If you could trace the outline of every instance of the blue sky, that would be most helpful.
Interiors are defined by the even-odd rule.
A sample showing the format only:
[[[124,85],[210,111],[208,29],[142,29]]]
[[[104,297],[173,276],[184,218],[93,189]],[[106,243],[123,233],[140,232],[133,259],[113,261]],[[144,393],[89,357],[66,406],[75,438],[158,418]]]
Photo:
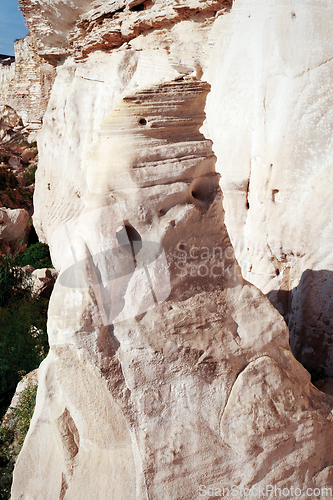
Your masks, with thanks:
[[[14,55],[14,39],[24,37],[28,32],[27,28],[26,28],[22,14],[18,9],[19,4],[17,0],[0,0],[0,54],[10,55]]]

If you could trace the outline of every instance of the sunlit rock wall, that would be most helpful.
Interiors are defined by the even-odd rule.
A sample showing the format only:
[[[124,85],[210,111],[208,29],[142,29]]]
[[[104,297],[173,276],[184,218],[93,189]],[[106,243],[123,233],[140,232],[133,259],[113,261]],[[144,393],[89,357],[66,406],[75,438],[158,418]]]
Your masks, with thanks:
[[[229,16],[218,18],[212,30],[218,37],[212,50],[207,78],[212,84],[212,91],[208,97],[207,122],[217,158],[217,169],[220,173],[226,213],[226,222],[244,277],[260,288],[285,317],[290,328],[292,348],[298,357],[310,367],[325,366],[328,373],[333,374],[333,328],[332,311],[333,269],[332,136],[333,98],[331,82],[333,67],[333,41],[331,35],[333,8],[324,1],[287,1],[269,0],[265,2],[237,0]]]
[[[247,497],[257,499],[259,486],[273,497],[270,486],[307,491],[333,485],[332,424],[332,399],[311,386],[309,373],[294,359],[288,346],[289,332],[282,317],[261,292],[242,278],[241,270],[257,283],[283,313],[281,299],[290,305],[289,316],[309,328],[317,302],[307,300],[308,279],[301,271],[313,257],[309,245],[300,256],[294,224],[303,235],[301,214],[296,225],[293,218],[307,200],[295,179],[298,163],[287,163],[288,147],[278,145],[287,126],[286,145],[301,134],[302,115],[295,115],[298,99],[313,103],[297,86],[301,56],[290,56],[287,34],[295,31],[286,13],[290,4],[291,22],[302,22],[295,40],[305,60],[310,57],[304,40],[316,36],[306,23],[314,22],[317,4],[302,5],[302,16],[296,9],[297,3],[235,1],[233,7],[224,2],[64,2],[29,0],[22,2],[29,28],[39,40],[41,55],[59,66],[38,142],[40,162],[36,178],[34,223],[41,239],[49,243],[54,264],[60,274],[50,301],[48,328],[51,350],[40,369],[36,412],[14,472],[13,500],[22,499],[193,499],[206,490],[221,498],[221,488],[253,488]],[[296,263],[286,281],[288,261],[276,250],[289,235]],[[308,332],[293,331],[293,341],[300,357],[307,353]],[[292,68],[282,89],[274,85],[270,70],[280,83],[280,60]],[[320,361],[330,364],[330,355],[317,328]],[[281,195],[284,187],[302,202],[291,207]],[[328,11],[315,24],[324,39]],[[317,237],[318,247],[329,249],[324,230]],[[326,219],[318,198],[317,217]],[[299,283],[299,292],[288,295]],[[285,108],[286,119],[278,118]],[[280,156],[280,169],[274,170]]]
[[[0,66],[0,104],[9,105],[15,109],[22,118],[24,125],[28,125],[32,129],[37,129],[41,128],[43,116],[46,110],[50,93],[55,76],[56,71],[54,67],[41,58],[37,53],[37,42],[32,36],[28,36],[15,42],[15,62],[8,66]]]

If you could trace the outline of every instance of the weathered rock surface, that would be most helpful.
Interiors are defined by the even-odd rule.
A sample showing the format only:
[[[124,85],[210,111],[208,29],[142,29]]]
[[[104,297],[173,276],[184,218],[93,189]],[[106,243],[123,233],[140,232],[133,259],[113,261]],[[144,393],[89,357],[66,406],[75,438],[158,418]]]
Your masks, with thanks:
[[[192,500],[208,489],[219,499],[219,488],[298,488],[330,488],[333,484],[333,453],[330,445],[333,429],[333,399],[311,385],[309,375],[290,353],[286,323],[264,295],[242,277],[228,233],[244,271],[247,256],[262,275],[257,284],[266,292],[287,292],[274,302],[293,298],[300,323],[318,333],[315,316],[305,303],[299,308],[301,294],[287,295],[291,286],[310,287],[300,282],[302,264],[311,262],[312,250],[306,245],[307,256],[298,255],[304,239],[295,242],[294,282],[283,280],[287,267],[277,250],[277,243],[297,233],[286,216],[286,203],[279,204],[283,184],[290,197],[289,211],[298,210],[297,228],[301,234],[299,199],[291,190],[302,173],[308,189],[301,202],[307,204],[314,170],[286,161],[283,134],[287,127],[291,143],[299,137],[299,123],[316,115],[316,104],[297,108],[298,98],[310,104],[318,82],[306,91],[302,66],[322,55],[314,41],[329,38],[324,29],[332,11],[317,17],[324,2],[293,2],[292,9],[273,0],[261,3],[237,0],[229,13],[224,2],[57,2],[49,0],[23,0],[23,9],[44,59],[61,60],[39,138],[40,165],[37,172],[34,223],[40,237],[50,245],[53,262],[60,274],[51,297],[48,327],[51,351],[39,370],[39,390],[34,418],[15,468],[12,500],[142,499]],[[216,157],[223,191],[227,228],[215,166]],[[265,252],[256,252],[255,237],[258,247],[265,241],[272,260],[264,259]],[[316,206],[324,238],[326,217]],[[317,184],[328,175],[322,162]],[[313,289],[320,309],[325,299]],[[274,266],[274,277],[268,274],[267,262]],[[327,498],[325,491],[307,498]],[[259,498],[255,489],[246,498]],[[266,163],[275,176],[266,175]],[[273,214],[264,232],[268,212]],[[251,252],[244,251],[251,239]],[[319,290],[324,278],[318,275]]]
[[[32,130],[39,130],[42,124],[42,119],[47,107],[50,92],[56,73],[55,68],[49,64],[37,54],[38,44],[35,38],[31,36],[29,36],[15,42],[15,61],[11,65],[5,66],[0,64],[0,105],[8,105],[12,107],[23,120],[24,125],[29,127]]]
[[[7,242],[13,244],[15,243],[23,237],[27,229],[27,225],[30,217],[28,212],[23,209],[17,209],[11,210],[11,209],[2,207],[0,210],[0,242]]]
[[[301,361],[314,368],[323,365],[328,373],[333,374],[332,330],[333,326],[332,279],[333,260],[332,247],[332,98],[333,44],[329,29],[333,18],[332,6],[320,0],[312,2],[296,1],[283,3],[275,0],[264,2],[237,0],[229,16],[221,16],[214,25],[216,40],[206,78],[209,82],[214,82],[207,103],[207,135],[214,141],[214,150],[218,158],[216,167],[221,176],[227,227],[244,277],[260,288],[284,316],[289,326],[293,351]]]
[[[135,38],[141,34],[151,30],[169,28],[182,21],[193,19],[204,24],[215,17],[217,12],[223,12],[230,9],[232,1],[228,0],[120,0],[74,1],[70,3],[45,0],[21,0],[22,10],[27,19],[27,25],[31,33],[35,35],[39,41],[39,54],[47,60],[55,61],[66,55],[74,54],[78,58],[85,57],[90,53],[97,50],[107,51],[119,47]]]
[[[64,218],[50,239],[56,264],[61,272],[50,301],[49,318],[50,353],[39,370],[39,390],[36,409],[26,442],[16,464],[12,498],[49,498],[190,499],[198,497],[200,484],[210,487],[237,487],[268,486],[307,488],[331,484],[333,459],[328,437],[333,433],[333,400],[311,386],[309,373],[293,358],[288,345],[288,330],[282,318],[260,291],[242,279],[223,220],[224,216],[212,145],[199,131],[204,119],[204,107],[209,85],[194,78],[186,78],[157,85],[125,96],[101,124],[95,143],[87,154],[85,208],[77,218]],[[161,244],[166,259],[154,267],[155,254],[149,244]],[[157,300],[162,287],[169,290],[165,300]]]

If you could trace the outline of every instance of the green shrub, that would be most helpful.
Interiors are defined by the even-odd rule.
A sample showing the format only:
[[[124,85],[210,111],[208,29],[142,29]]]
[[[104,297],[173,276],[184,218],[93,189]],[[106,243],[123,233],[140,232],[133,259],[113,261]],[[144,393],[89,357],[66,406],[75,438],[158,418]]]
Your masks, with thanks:
[[[10,423],[6,425],[4,423],[0,428],[0,500],[10,500],[10,493],[14,463],[17,456],[20,451],[29,428],[30,423],[35,406],[37,389],[37,384],[29,384],[20,394],[17,406],[13,408]]]
[[[48,352],[48,344],[46,328],[48,300],[44,299],[32,299],[31,296],[26,296],[21,299],[1,308],[0,313],[0,418],[4,414],[14,392],[17,384],[22,376],[37,368]]]
[[[15,265],[15,258],[8,255],[0,255],[0,308],[5,306],[12,302],[20,299],[25,293],[21,286],[23,278],[23,271]]]
[[[48,352],[48,346],[46,328],[48,299],[32,298],[30,287],[21,269],[15,265],[17,258],[8,256],[1,256],[0,261],[0,418],[1,418],[9,404],[18,382],[23,375],[38,367]]]
[[[30,148],[37,147],[37,143],[38,142],[34,141],[30,143],[26,140],[22,140],[24,141],[21,141],[20,145],[21,147],[25,147],[26,146]]]
[[[8,426],[2,426],[0,429],[0,500],[10,500],[11,491],[12,475],[15,459],[13,455],[13,444],[15,435],[14,426],[6,427]]]
[[[25,252],[16,260],[17,265],[22,267],[26,265],[30,265],[37,269],[38,268],[53,268],[52,264],[48,245],[44,243],[38,242],[27,248]]]
[[[25,186],[27,186],[35,183],[35,173],[37,169],[37,166],[35,165],[31,165],[24,171],[23,176],[23,182]]]
[[[12,408],[14,420],[15,420],[15,437],[17,441],[17,446],[20,448],[17,450],[17,454],[22,446],[26,435],[28,431],[35,406],[37,391],[37,384],[30,384],[20,393],[18,405],[14,408]]]

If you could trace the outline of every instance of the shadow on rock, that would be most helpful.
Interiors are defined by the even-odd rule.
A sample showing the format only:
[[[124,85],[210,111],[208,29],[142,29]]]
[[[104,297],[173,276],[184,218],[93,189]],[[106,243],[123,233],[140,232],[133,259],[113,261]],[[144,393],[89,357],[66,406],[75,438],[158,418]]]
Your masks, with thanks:
[[[289,291],[281,290],[274,290],[266,294],[272,304],[283,316],[288,326],[290,333],[290,345],[294,355],[312,374],[313,380],[323,374],[323,367],[327,375],[333,375],[333,272],[326,270],[314,271],[309,269],[304,271],[298,286]]]

